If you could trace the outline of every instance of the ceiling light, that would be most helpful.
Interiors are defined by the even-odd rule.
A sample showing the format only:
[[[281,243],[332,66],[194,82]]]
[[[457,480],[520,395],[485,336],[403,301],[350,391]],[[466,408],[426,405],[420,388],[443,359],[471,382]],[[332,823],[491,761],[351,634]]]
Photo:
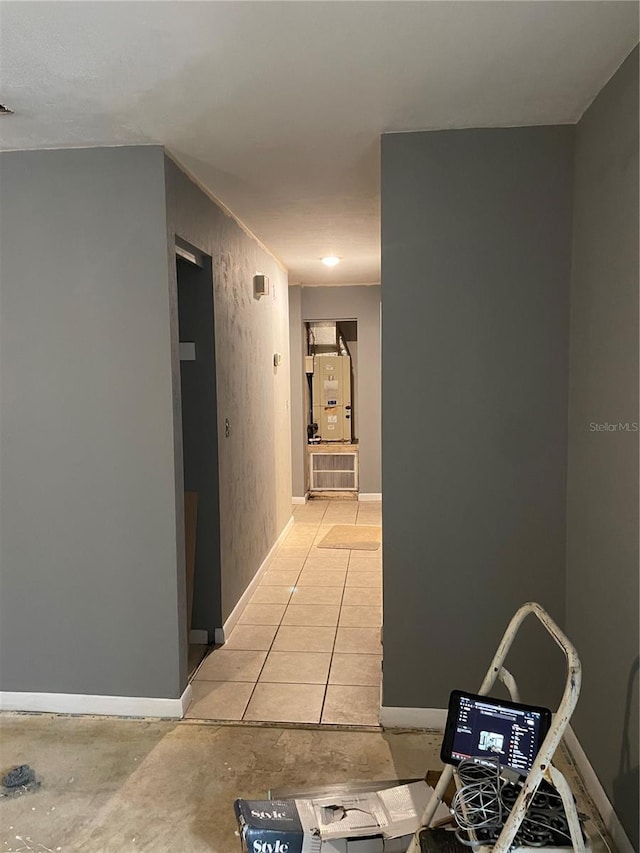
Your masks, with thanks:
[[[340,262],[340,258],[335,256],[328,256],[320,259],[325,266],[330,267],[336,266]]]

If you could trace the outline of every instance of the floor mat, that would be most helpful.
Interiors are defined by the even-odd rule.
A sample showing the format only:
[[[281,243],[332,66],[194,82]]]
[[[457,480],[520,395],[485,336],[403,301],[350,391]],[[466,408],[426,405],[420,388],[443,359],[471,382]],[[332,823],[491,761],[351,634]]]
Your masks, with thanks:
[[[356,550],[379,550],[381,542],[381,526],[365,525],[335,525],[331,529],[317,547],[326,548]]]

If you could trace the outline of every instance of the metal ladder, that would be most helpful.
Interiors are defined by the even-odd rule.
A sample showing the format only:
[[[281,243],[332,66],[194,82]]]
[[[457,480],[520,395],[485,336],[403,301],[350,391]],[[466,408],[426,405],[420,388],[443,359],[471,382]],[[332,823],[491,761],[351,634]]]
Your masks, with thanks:
[[[578,700],[581,683],[581,665],[576,649],[542,606],[533,601],[521,606],[509,623],[479,690],[479,695],[487,695],[498,679],[504,683],[514,701],[519,703],[519,692],[514,676],[502,665],[525,618],[530,614],[535,615],[563,652],[567,663],[567,678],[562,698],[547,734],[511,811],[493,848],[493,853],[508,853],[527,811],[528,806],[543,778],[555,786],[562,799],[574,850],[578,853],[585,853],[585,846],[577,811],[571,790],[564,776],[552,763],[552,759],[565,731]],[[432,797],[423,814],[420,825],[409,846],[407,853],[420,853],[419,836],[423,830],[430,827],[435,813],[454,774],[454,767],[447,765],[441,775]]]

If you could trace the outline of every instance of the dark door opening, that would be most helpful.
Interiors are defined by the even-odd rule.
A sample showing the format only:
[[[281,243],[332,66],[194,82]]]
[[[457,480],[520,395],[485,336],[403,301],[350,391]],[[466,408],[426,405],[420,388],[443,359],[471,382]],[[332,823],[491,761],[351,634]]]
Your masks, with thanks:
[[[211,258],[197,252],[177,251],[177,279],[183,450],[187,592],[187,627],[189,631],[189,674],[206,654],[208,644],[213,641],[215,628],[221,625],[220,527],[217,416],[213,287]]]

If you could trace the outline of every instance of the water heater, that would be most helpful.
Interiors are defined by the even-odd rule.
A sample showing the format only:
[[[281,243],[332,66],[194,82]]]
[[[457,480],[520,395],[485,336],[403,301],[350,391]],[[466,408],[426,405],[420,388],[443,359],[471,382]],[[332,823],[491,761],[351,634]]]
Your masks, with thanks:
[[[320,354],[313,357],[313,418],[318,427],[318,435],[324,441],[335,441],[352,442],[351,362],[351,358],[347,355],[335,354]]]

